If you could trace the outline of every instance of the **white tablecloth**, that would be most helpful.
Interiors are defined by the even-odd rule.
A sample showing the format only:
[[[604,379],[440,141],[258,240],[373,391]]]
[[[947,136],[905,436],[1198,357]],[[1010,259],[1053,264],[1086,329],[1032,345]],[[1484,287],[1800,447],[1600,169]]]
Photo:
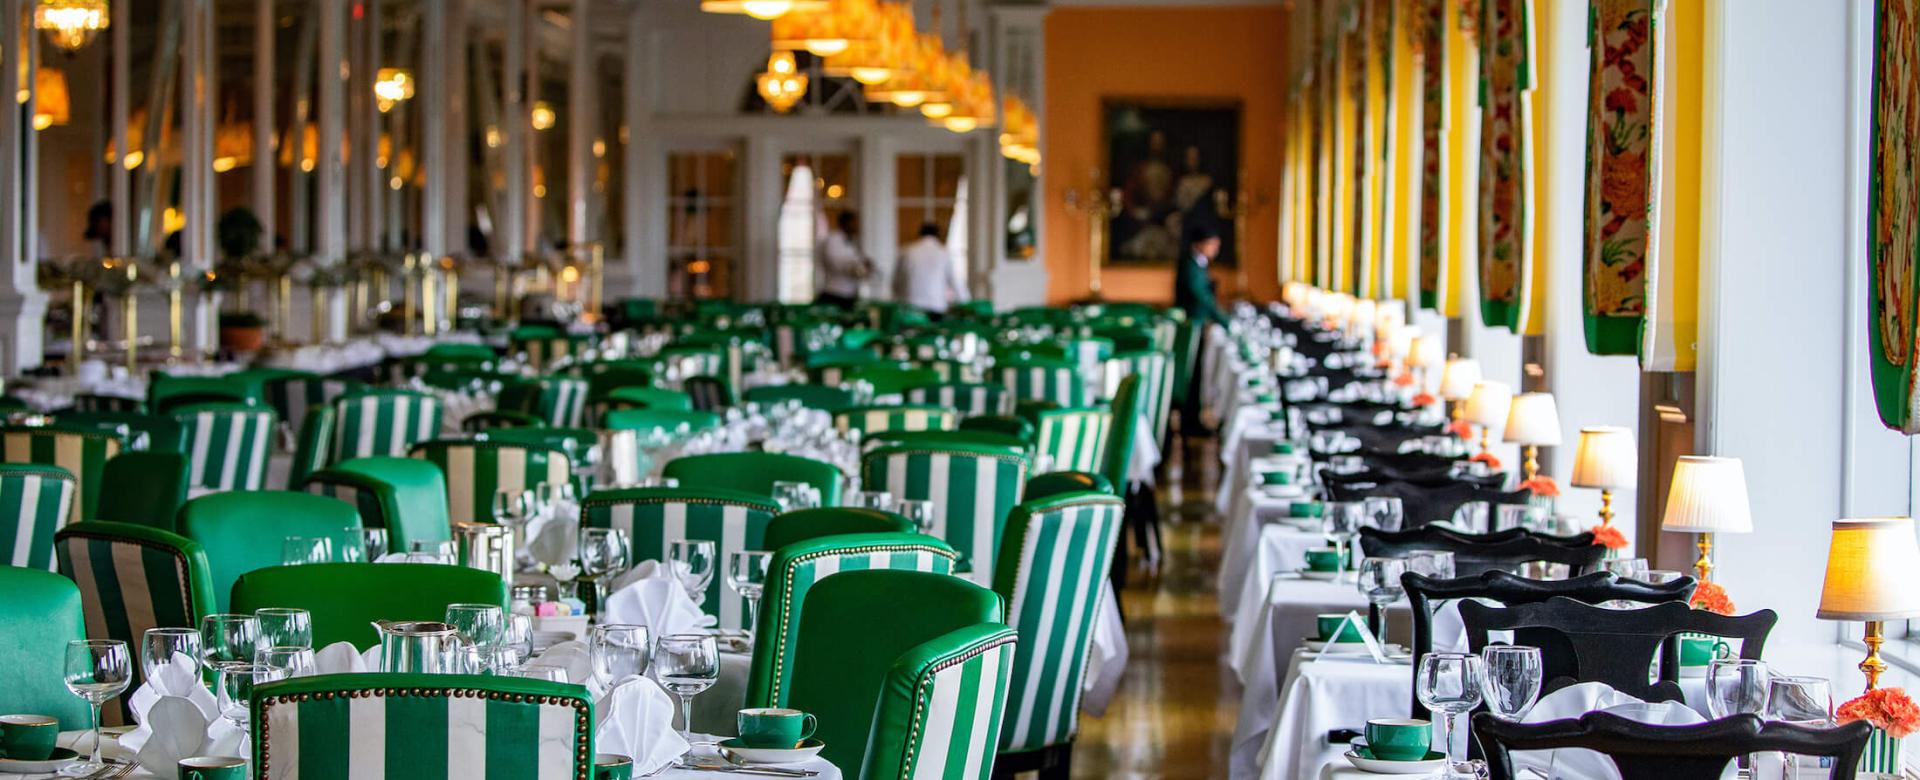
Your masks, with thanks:
[[[1239,499],[1233,503],[1235,512],[1222,527],[1222,549],[1217,586],[1221,616],[1229,622],[1238,621],[1244,609],[1243,595],[1250,593],[1256,598],[1264,592],[1268,577],[1258,577],[1261,555],[1269,553],[1285,555],[1285,549],[1265,550],[1264,539],[1272,528],[1284,528],[1310,534],[1318,541],[1310,546],[1324,545],[1326,540],[1303,522],[1282,524],[1282,519],[1290,516],[1294,504],[1311,500],[1303,496],[1266,493],[1262,487],[1249,487],[1240,491]],[[1267,575],[1300,568],[1304,553],[1304,546],[1298,555],[1269,561]]]
[[[1259,612],[1267,607],[1266,595],[1277,575],[1296,573],[1302,571],[1306,551],[1310,549],[1327,549],[1328,542],[1322,533],[1277,523],[1255,523],[1258,540],[1251,555],[1246,556],[1245,572],[1234,589],[1234,611],[1229,614],[1229,647],[1242,647],[1259,621]],[[1354,572],[1347,572],[1344,580],[1357,591]],[[1226,599],[1226,591],[1222,591],[1222,599]]]

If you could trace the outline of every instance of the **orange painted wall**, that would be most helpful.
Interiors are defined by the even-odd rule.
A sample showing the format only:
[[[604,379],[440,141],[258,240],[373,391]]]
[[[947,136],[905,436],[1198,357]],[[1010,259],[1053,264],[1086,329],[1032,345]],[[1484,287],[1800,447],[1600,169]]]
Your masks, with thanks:
[[[1244,269],[1250,295],[1259,300],[1278,297],[1276,269],[1282,129],[1284,111],[1285,11],[1278,6],[1147,8],[1056,8],[1045,22],[1044,200],[1047,222],[1042,251],[1049,271],[1048,300],[1058,303],[1086,296],[1088,287],[1088,234],[1084,218],[1065,208],[1065,191],[1089,186],[1092,171],[1101,167],[1103,98],[1238,99],[1242,108],[1241,162],[1249,188],[1266,196],[1267,203],[1248,216]],[[1102,273],[1104,298],[1171,302],[1174,269],[1108,267]],[[1223,298],[1235,293],[1235,273],[1222,269],[1215,272]]]

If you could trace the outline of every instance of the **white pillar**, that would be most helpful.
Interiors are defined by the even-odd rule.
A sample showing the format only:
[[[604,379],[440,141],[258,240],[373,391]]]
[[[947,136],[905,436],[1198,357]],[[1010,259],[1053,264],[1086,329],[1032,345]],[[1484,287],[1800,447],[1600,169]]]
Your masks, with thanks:
[[[559,197],[550,186],[553,178],[545,168],[545,132],[531,127],[531,109],[539,103],[542,94],[540,45],[538,29],[540,11],[536,0],[528,0],[523,18],[530,29],[525,44],[524,108],[514,120],[526,127],[523,165],[526,169],[526,183],[523,234],[525,252],[543,253],[546,243],[541,235],[544,225],[544,197],[535,197],[533,191],[536,186],[545,187],[545,196]],[[536,170],[541,174],[539,184],[534,183]]]
[[[629,282],[624,286],[609,282],[609,296],[617,298],[616,290],[642,297],[664,297],[667,291],[666,216],[663,205],[667,184],[661,169],[662,154],[651,127],[652,105],[648,76],[648,25],[643,5],[636,0],[628,8],[623,85],[626,138],[623,166],[623,266]]]
[[[444,218],[445,252],[463,255],[468,249],[469,199],[468,74],[469,65],[468,26],[465,0],[442,0],[445,10],[446,33],[443,58],[447,64],[442,73],[446,86],[444,147],[442,151],[446,181]]]
[[[318,144],[315,173],[317,177],[315,203],[314,252],[319,262],[330,265],[339,265],[345,258],[345,166],[339,141],[344,131],[345,85],[342,74],[346,51],[346,2],[323,2],[319,4],[317,49],[319,65],[316,106]],[[326,324],[325,337],[330,341],[344,340],[346,333],[346,297],[342,288],[334,288],[326,292],[323,311],[315,312]]]
[[[523,0],[508,0],[506,4],[506,24],[501,85],[502,90],[500,130],[504,138],[502,159],[505,176],[502,213],[497,218],[492,250],[498,259],[511,263],[517,262],[525,248],[526,213],[530,184],[526,165],[529,106],[525,90],[525,57],[528,37],[526,8]]]
[[[862,250],[873,262],[876,271],[865,284],[864,297],[877,300],[893,299],[893,277],[898,251],[896,149],[893,139],[883,134],[871,133],[859,139],[857,151],[857,201],[859,205],[859,242]],[[784,182],[779,192],[784,193]]]
[[[181,244],[182,275],[192,277],[213,267],[217,251],[213,241],[214,208],[212,163],[216,89],[212,64],[216,42],[212,39],[211,0],[185,0],[181,13],[182,43],[180,62],[182,131],[180,209],[184,222]],[[208,353],[217,344],[216,323],[211,321],[215,307],[203,305],[202,296],[190,293],[183,296],[182,355],[197,358]]]
[[[568,242],[577,250],[591,240],[591,205],[594,162],[591,146],[597,130],[595,119],[595,55],[593,51],[591,0],[573,0],[571,10],[571,51],[568,93],[567,203],[568,225]]]
[[[253,100],[254,108],[253,137],[254,157],[251,170],[250,199],[253,211],[263,227],[262,250],[272,253],[276,222],[274,189],[276,158],[274,146],[274,67],[276,23],[273,0],[255,0]],[[114,79],[116,148],[124,147],[127,100],[125,96],[127,57],[123,55],[115,59]],[[114,190],[116,199],[114,228],[115,254],[120,253],[121,227],[125,219],[121,204],[125,166],[116,166]],[[130,20],[115,19],[116,46]],[[130,4],[125,2],[114,5],[115,15],[121,15]],[[116,51],[127,52],[125,46]]]
[[[0,347],[6,376],[16,376],[22,370],[42,363],[43,333],[42,319],[46,308],[46,296],[38,290],[36,279],[37,262],[27,251],[27,237],[31,234],[25,222],[26,208],[0,208],[0,262],[11,270],[10,283],[0,294],[0,323],[5,323],[4,343]],[[21,152],[29,126],[23,113],[14,113],[10,118],[0,121],[0,201],[22,204],[32,197],[32,187],[23,170],[27,165]],[[0,40],[20,40],[26,7],[25,0],[0,0]],[[17,73],[22,63],[20,46],[0,47],[0,73]]]
[[[420,116],[421,162],[425,177],[422,190],[420,243],[421,251],[437,259],[447,251],[445,221],[448,190],[446,144],[448,135],[446,125],[449,92],[446,76],[450,69],[446,49],[447,23],[445,3],[429,2],[422,7],[423,16],[419,98],[422,102]]]
[[[744,175],[743,222],[746,239],[738,256],[734,286],[736,297],[748,300],[772,300],[778,296],[778,219],[785,192],[785,181],[781,175],[781,148],[764,134],[753,134],[746,139],[742,161]]]

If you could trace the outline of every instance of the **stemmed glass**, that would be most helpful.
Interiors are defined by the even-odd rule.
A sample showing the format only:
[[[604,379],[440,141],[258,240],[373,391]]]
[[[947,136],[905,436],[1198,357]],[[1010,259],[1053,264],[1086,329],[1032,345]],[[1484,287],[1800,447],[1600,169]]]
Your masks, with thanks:
[[[454,627],[457,635],[468,645],[483,648],[500,646],[505,635],[505,614],[501,607],[495,604],[457,603],[448,605],[445,611],[445,622]]]
[[[894,499],[891,493],[883,491],[863,491],[854,491],[848,496],[847,505],[853,507],[873,509],[884,511],[892,511]]]
[[[126,642],[119,640],[75,640],[68,643],[64,663],[64,682],[69,691],[88,702],[91,708],[93,728],[93,749],[89,760],[68,765],[59,772],[65,776],[87,776],[99,771],[105,766],[102,758],[100,725],[102,704],[122,693],[131,683],[131,663]]]
[[[261,635],[260,623],[255,615],[222,613],[208,615],[202,619],[200,630],[201,663],[213,673],[215,689],[218,691],[225,668],[252,663],[256,657]]]
[[[1454,555],[1453,551],[1432,551],[1412,551],[1407,554],[1408,570],[1414,573],[1438,579],[1453,579],[1456,572]]]
[[[591,672],[594,680],[604,689],[609,689],[628,678],[646,673],[651,657],[651,633],[645,625],[609,624],[592,627],[589,632],[588,646]]]
[[[654,662],[656,676],[666,689],[679,697],[683,716],[682,737],[691,740],[691,699],[716,683],[719,672],[719,657],[716,639],[713,635],[680,634],[668,636],[659,641]]]
[[[596,617],[603,611],[610,579],[628,566],[629,548],[625,534],[620,529],[583,527],[578,531],[577,546],[581,572],[587,575],[594,589],[594,610]]]
[[[1743,713],[1760,715],[1767,712],[1772,677],[1769,667],[1762,661],[1738,658],[1713,659],[1707,671],[1708,706],[1711,716],[1716,720]]]
[[[696,605],[704,605],[708,588],[714,577],[716,565],[715,544],[709,540],[675,540],[668,545],[668,562],[672,573],[685,589]]]
[[[410,543],[410,548],[406,557],[406,563],[428,563],[452,565],[457,562],[457,548],[451,540],[415,540]]]
[[[251,663],[232,664],[224,670],[221,679],[219,705],[222,716],[244,731],[248,730],[249,708],[255,687],[260,684],[285,679],[289,674],[288,670],[267,664]]]
[[[503,488],[496,491],[493,497],[491,511],[493,517],[497,523],[518,529],[533,513],[533,494],[525,490]]]
[[[1830,681],[1825,678],[1814,676],[1784,676],[1772,676],[1769,686],[1768,704],[1765,716],[1768,720],[1818,728],[1827,728],[1835,725],[1834,707]],[[1786,777],[1797,777],[1796,754],[1787,753],[1785,757]]]
[[[316,673],[316,664],[314,652],[310,647],[288,646],[271,646],[262,648],[256,653],[255,663],[283,671],[288,678],[306,677]]]
[[[170,664],[176,655],[184,654],[198,663],[201,656],[201,636],[198,630],[192,628],[165,627],[147,629],[142,636],[142,662],[143,679],[153,680],[160,669]]]
[[[1364,498],[1362,502],[1367,524],[1371,527],[1388,532],[1398,532],[1404,523],[1404,510],[1401,498],[1390,496],[1371,496]]]
[[[1379,617],[1376,635],[1383,647],[1387,640],[1386,608],[1404,595],[1404,587],[1401,580],[1408,568],[1406,558],[1386,557],[1370,557],[1363,561],[1357,579],[1359,591],[1366,596]]]
[[[773,553],[764,551],[737,551],[730,554],[727,578],[728,585],[747,601],[746,632],[751,639],[757,630],[757,611]]]
[[[1443,719],[1442,736],[1449,769],[1441,776],[1448,778],[1464,777],[1453,765],[1453,722],[1455,717],[1471,710],[1482,702],[1482,679],[1485,675],[1484,663],[1479,656],[1456,653],[1430,653],[1422,658],[1415,679],[1415,693],[1420,702]]]
[[[312,636],[311,615],[307,610],[294,608],[260,608],[254,613],[259,625],[259,645],[271,647],[312,647]]]
[[[933,530],[935,515],[933,502],[929,500],[902,500],[897,502],[897,512],[912,523],[920,533],[931,534]]]
[[[324,537],[287,536],[283,539],[282,554],[281,558],[282,564],[287,566],[325,563],[332,562],[332,539]]]
[[[1648,561],[1644,558],[1614,558],[1601,560],[1601,570],[1614,574],[1618,580],[1646,580],[1649,568]]]
[[[512,649],[515,657],[515,666],[524,665],[534,652],[534,641],[532,619],[528,614],[511,613],[506,616],[503,644]]]
[[[1348,558],[1347,553],[1348,542],[1358,531],[1363,513],[1363,506],[1357,502],[1327,502],[1322,523],[1323,535],[1335,544],[1340,573],[1336,575],[1336,580],[1343,580]]]
[[[1481,658],[1485,671],[1483,682],[1483,698],[1494,716],[1503,720],[1519,721],[1536,702],[1542,686],[1543,670],[1541,653],[1537,647],[1513,645],[1491,645],[1482,649]]]
[[[390,537],[387,528],[372,528],[362,527],[357,530],[361,539],[366,561],[377,562],[390,551]]]

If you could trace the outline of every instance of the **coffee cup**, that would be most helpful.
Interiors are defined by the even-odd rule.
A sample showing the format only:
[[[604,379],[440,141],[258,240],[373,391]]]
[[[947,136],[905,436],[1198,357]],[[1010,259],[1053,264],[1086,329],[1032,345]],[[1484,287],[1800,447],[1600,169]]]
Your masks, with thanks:
[[[633,761],[630,757],[618,754],[599,753],[595,754],[593,780],[630,780],[633,776]]]
[[[246,760],[237,757],[217,756],[195,756],[178,761],[178,780],[244,780],[246,776]]]
[[[1310,549],[1305,552],[1305,559],[1308,570],[1315,572],[1334,572],[1340,568],[1341,556],[1340,551],[1333,549]]]
[[[1262,484],[1267,485],[1282,486],[1292,484],[1292,473],[1288,471],[1271,471],[1269,472],[1260,472],[1259,477]]]
[[[54,717],[31,714],[12,714],[0,716],[0,756],[18,760],[35,761],[46,760],[54,751],[59,731],[59,721]]]
[[[1331,641],[1337,643],[1360,642],[1361,637],[1356,627],[1351,624],[1342,625],[1348,616],[1343,613],[1324,613],[1316,616],[1317,637],[1319,641]],[[1338,631],[1337,638],[1334,634]]]
[[[737,725],[739,737],[746,746],[755,748],[793,749],[814,733],[817,723],[814,716],[799,710],[783,708],[752,708],[740,710],[737,715]]]
[[[1430,722],[1426,720],[1382,718],[1367,721],[1364,732],[1367,748],[1374,758],[1390,761],[1411,761],[1423,759],[1431,749],[1432,731]]]

